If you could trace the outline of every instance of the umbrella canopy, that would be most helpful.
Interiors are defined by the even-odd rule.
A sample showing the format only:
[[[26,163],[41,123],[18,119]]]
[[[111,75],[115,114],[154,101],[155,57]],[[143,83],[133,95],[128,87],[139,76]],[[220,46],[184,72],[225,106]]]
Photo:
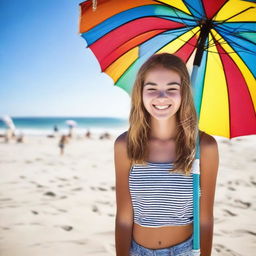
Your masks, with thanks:
[[[4,115],[2,118],[2,119],[8,128],[12,130],[13,131],[15,131],[16,128],[11,117],[8,115]]]
[[[88,0],[80,4],[81,8],[80,33],[98,60],[102,71],[109,75],[113,80],[115,85],[121,87],[130,95],[139,68],[150,56],[156,53],[169,52],[181,57],[187,64],[188,68],[192,73],[193,66],[197,66],[197,72],[192,82],[194,93],[195,104],[199,118],[199,128],[209,134],[223,136],[229,138],[245,135],[256,134],[256,67],[255,63],[256,55],[256,38],[255,33],[256,23],[256,4],[251,1],[227,0],[210,1],[206,0],[174,0],[170,1],[166,0],[155,1],[151,0],[112,0],[98,1],[97,9],[92,8],[92,1]]]

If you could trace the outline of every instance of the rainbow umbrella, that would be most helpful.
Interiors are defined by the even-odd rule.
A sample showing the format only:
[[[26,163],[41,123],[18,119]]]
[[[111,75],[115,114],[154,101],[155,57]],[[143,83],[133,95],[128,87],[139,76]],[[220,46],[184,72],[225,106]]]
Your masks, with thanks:
[[[130,95],[139,68],[150,56],[156,53],[169,52],[181,57],[186,63],[191,75],[195,105],[199,119],[199,128],[209,134],[231,138],[245,135],[256,134],[256,67],[255,63],[256,57],[256,5],[254,1],[229,0],[157,0],[109,0],[93,1],[89,0],[80,4],[81,9],[80,28],[80,33],[98,60],[102,71],[109,75],[113,80],[115,85],[121,87]],[[199,179],[200,175],[199,164],[199,143],[197,138],[197,150],[193,173],[194,195],[193,251],[194,255],[200,255],[199,232]]]

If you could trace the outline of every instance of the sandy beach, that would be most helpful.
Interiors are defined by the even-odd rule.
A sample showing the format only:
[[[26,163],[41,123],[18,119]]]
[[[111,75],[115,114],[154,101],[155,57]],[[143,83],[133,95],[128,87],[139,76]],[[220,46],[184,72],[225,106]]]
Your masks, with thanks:
[[[7,144],[0,137],[0,256],[58,256],[82,255],[107,256],[115,255],[114,240],[115,204],[115,180],[113,150],[114,141],[118,134],[111,134],[111,138],[100,140],[94,133],[92,138],[73,138],[66,146],[64,155],[60,155],[58,144],[59,137],[49,138],[45,136],[25,136],[23,144],[12,141]],[[255,191],[256,183],[256,136],[246,136],[230,140],[224,138],[216,137],[219,146],[220,158],[220,163],[215,201],[215,223],[212,256],[254,256],[256,251],[256,195]]]

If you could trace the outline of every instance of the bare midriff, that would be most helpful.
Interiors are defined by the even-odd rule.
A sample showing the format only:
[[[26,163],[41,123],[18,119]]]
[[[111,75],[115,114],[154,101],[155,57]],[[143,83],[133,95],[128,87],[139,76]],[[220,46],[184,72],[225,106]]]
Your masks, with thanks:
[[[192,235],[193,231],[193,223],[187,224],[189,225],[175,226],[153,227],[144,227],[134,223],[133,228],[133,239],[140,245],[147,248],[152,249],[159,249],[168,247],[176,245],[183,242],[188,239]]]

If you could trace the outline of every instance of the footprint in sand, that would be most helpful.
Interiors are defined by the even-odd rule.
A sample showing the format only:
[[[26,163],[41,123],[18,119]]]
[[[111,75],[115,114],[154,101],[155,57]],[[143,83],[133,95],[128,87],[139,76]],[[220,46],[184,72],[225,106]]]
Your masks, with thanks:
[[[82,187],[78,187],[71,190],[74,191],[80,191],[84,189]]]
[[[250,184],[244,180],[236,180],[235,183],[235,185],[238,185],[247,186],[245,187],[250,186]]]
[[[253,180],[253,177],[250,177],[250,181],[252,185],[256,186],[256,181]]]
[[[53,192],[49,191],[45,193],[43,194],[45,195],[55,197],[57,195]]]
[[[236,216],[238,215],[234,213],[229,210],[226,209],[222,210],[226,213],[225,216]]]
[[[237,199],[235,199],[234,202],[239,203],[234,206],[236,207],[240,207],[238,208],[246,209],[250,207],[251,205],[251,203],[249,202],[245,202],[241,200]]]
[[[96,201],[96,203],[107,205],[110,205],[110,202],[108,201]]]
[[[241,236],[241,234],[244,234],[242,233],[247,234],[254,236],[256,236],[256,232],[250,230],[246,230],[240,229],[238,230],[234,230],[234,234],[238,235],[236,236]]]
[[[98,190],[103,191],[107,191],[107,189],[102,187],[98,187]]]
[[[68,179],[64,178],[58,177],[59,180],[64,181],[68,181]]]
[[[10,230],[10,228],[8,227],[2,227],[3,230]]]
[[[99,210],[97,206],[95,205],[93,205],[92,210],[94,212],[99,212]]]
[[[57,209],[58,211],[66,213],[64,212],[67,212],[67,210],[63,209]]]
[[[12,198],[0,198],[0,201],[12,201]]]
[[[63,230],[68,231],[69,231],[73,230],[73,227],[69,225],[60,225],[62,226],[58,225],[54,225],[54,227],[62,228]]]
[[[221,244],[213,244],[213,247],[214,251],[215,251],[219,254],[217,255],[224,256],[242,256],[242,255],[232,250]]]
[[[70,231],[74,228],[71,226],[65,225],[60,227],[66,231]]]
[[[229,236],[230,237],[234,238],[239,237],[241,237],[244,233],[253,235],[254,237],[255,233],[254,232],[246,230],[241,230],[243,229],[237,230],[224,230],[220,229],[219,231],[223,234],[222,235],[224,234]]]

